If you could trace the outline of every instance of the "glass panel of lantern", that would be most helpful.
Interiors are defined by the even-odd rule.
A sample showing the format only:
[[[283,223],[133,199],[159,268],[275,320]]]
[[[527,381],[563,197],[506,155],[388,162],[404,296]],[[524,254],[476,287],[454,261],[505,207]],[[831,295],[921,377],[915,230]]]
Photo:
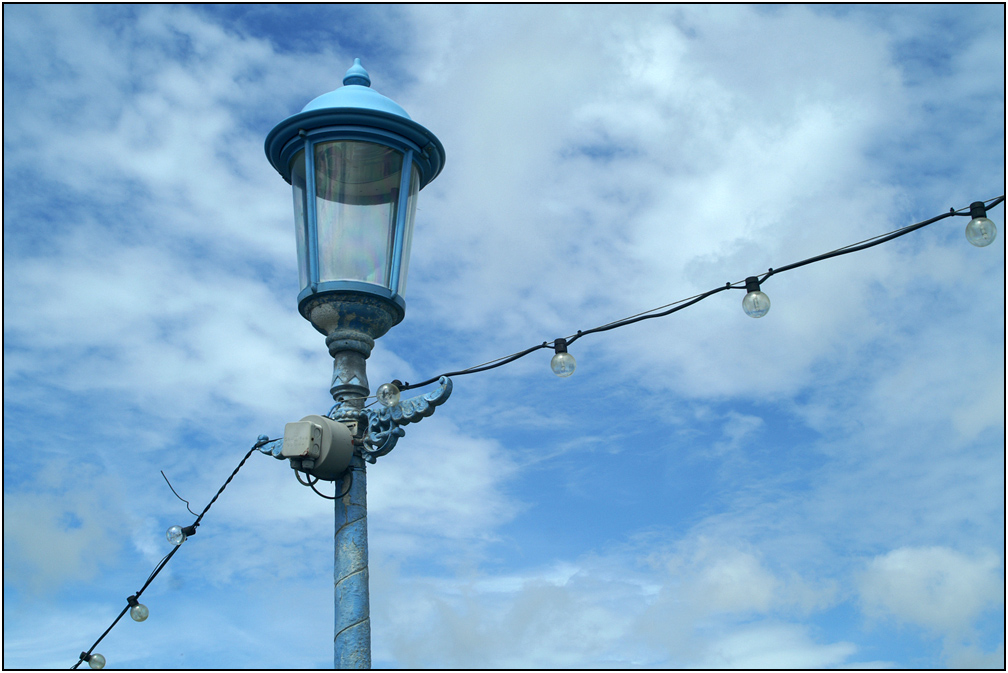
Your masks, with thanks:
[[[400,151],[376,143],[340,140],[315,144],[315,166],[316,224],[318,251],[319,281],[356,280],[389,287],[403,157]]]
[[[399,285],[396,290],[399,295],[404,297],[410,256],[413,225],[416,211],[420,177],[416,165],[412,167],[409,189],[403,239],[401,269],[399,277]]]
[[[297,152],[291,162],[291,182],[293,193],[295,220],[295,227],[299,280],[299,291],[309,287],[309,274],[307,252],[307,209],[306,180],[304,158],[304,150]]]

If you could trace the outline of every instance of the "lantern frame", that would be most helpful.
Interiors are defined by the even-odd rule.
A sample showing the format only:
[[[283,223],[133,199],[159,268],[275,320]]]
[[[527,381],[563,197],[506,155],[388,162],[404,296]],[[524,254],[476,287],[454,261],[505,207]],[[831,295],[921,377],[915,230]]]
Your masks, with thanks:
[[[376,298],[392,310],[392,326],[401,321],[405,314],[404,283],[409,260],[406,245],[410,190],[413,171],[418,173],[418,193],[439,174],[444,164],[445,152],[442,144],[434,134],[416,122],[395,102],[370,89],[370,79],[357,58],[344,79],[344,86],[314,99],[300,112],[279,123],[267,135],[265,149],[268,160],[286,181],[291,184],[297,153],[303,151],[305,176],[304,205],[303,259],[298,259],[307,272],[307,285],[299,288],[298,301],[299,312],[310,321],[312,308],[327,296],[344,301],[361,294]],[[401,154],[402,159],[394,229],[392,236],[387,285],[360,280],[321,280],[316,202],[315,149],[319,144],[340,141],[366,142],[389,148]],[[325,328],[312,321],[318,331],[326,333]]]

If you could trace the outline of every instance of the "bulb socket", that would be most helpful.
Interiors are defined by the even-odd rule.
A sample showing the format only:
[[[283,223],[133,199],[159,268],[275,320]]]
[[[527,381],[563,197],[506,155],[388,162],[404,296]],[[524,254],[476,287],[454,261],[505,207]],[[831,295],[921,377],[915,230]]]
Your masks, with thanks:
[[[746,292],[756,292],[760,291],[760,284],[757,276],[750,276],[745,279],[745,286]]]
[[[971,203],[970,208],[970,215],[973,219],[986,217],[986,208],[984,202],[979,201]]]
[[[562,353],[567,353],[567,342],[565,338],[557,338],[554,342],[555,353],[559,354]]]

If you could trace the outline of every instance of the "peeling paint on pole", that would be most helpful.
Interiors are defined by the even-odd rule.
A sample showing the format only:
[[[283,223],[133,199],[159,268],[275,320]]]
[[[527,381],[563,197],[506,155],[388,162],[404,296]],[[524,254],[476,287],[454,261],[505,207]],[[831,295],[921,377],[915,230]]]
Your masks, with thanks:
[[[366,482],[365,461],[358,455],[354,455],[349,472],[337,484],[338,493],[347,490],[346,480],[351,479],[350,488],[344,496],[335,500],[335,614],[334,667],[338,669],[370,669],[371,663],[366,501]]]

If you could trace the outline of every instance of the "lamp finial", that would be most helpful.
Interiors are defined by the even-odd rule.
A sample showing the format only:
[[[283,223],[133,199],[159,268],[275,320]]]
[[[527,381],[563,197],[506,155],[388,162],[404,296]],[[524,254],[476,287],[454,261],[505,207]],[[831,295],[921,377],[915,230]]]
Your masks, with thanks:
[[[354,64],[348,70],[345,75],[343,81],[343,85],[362,85],[370,88],[371,81],[369,75],[362,65],[359,58],[354,58]]]

